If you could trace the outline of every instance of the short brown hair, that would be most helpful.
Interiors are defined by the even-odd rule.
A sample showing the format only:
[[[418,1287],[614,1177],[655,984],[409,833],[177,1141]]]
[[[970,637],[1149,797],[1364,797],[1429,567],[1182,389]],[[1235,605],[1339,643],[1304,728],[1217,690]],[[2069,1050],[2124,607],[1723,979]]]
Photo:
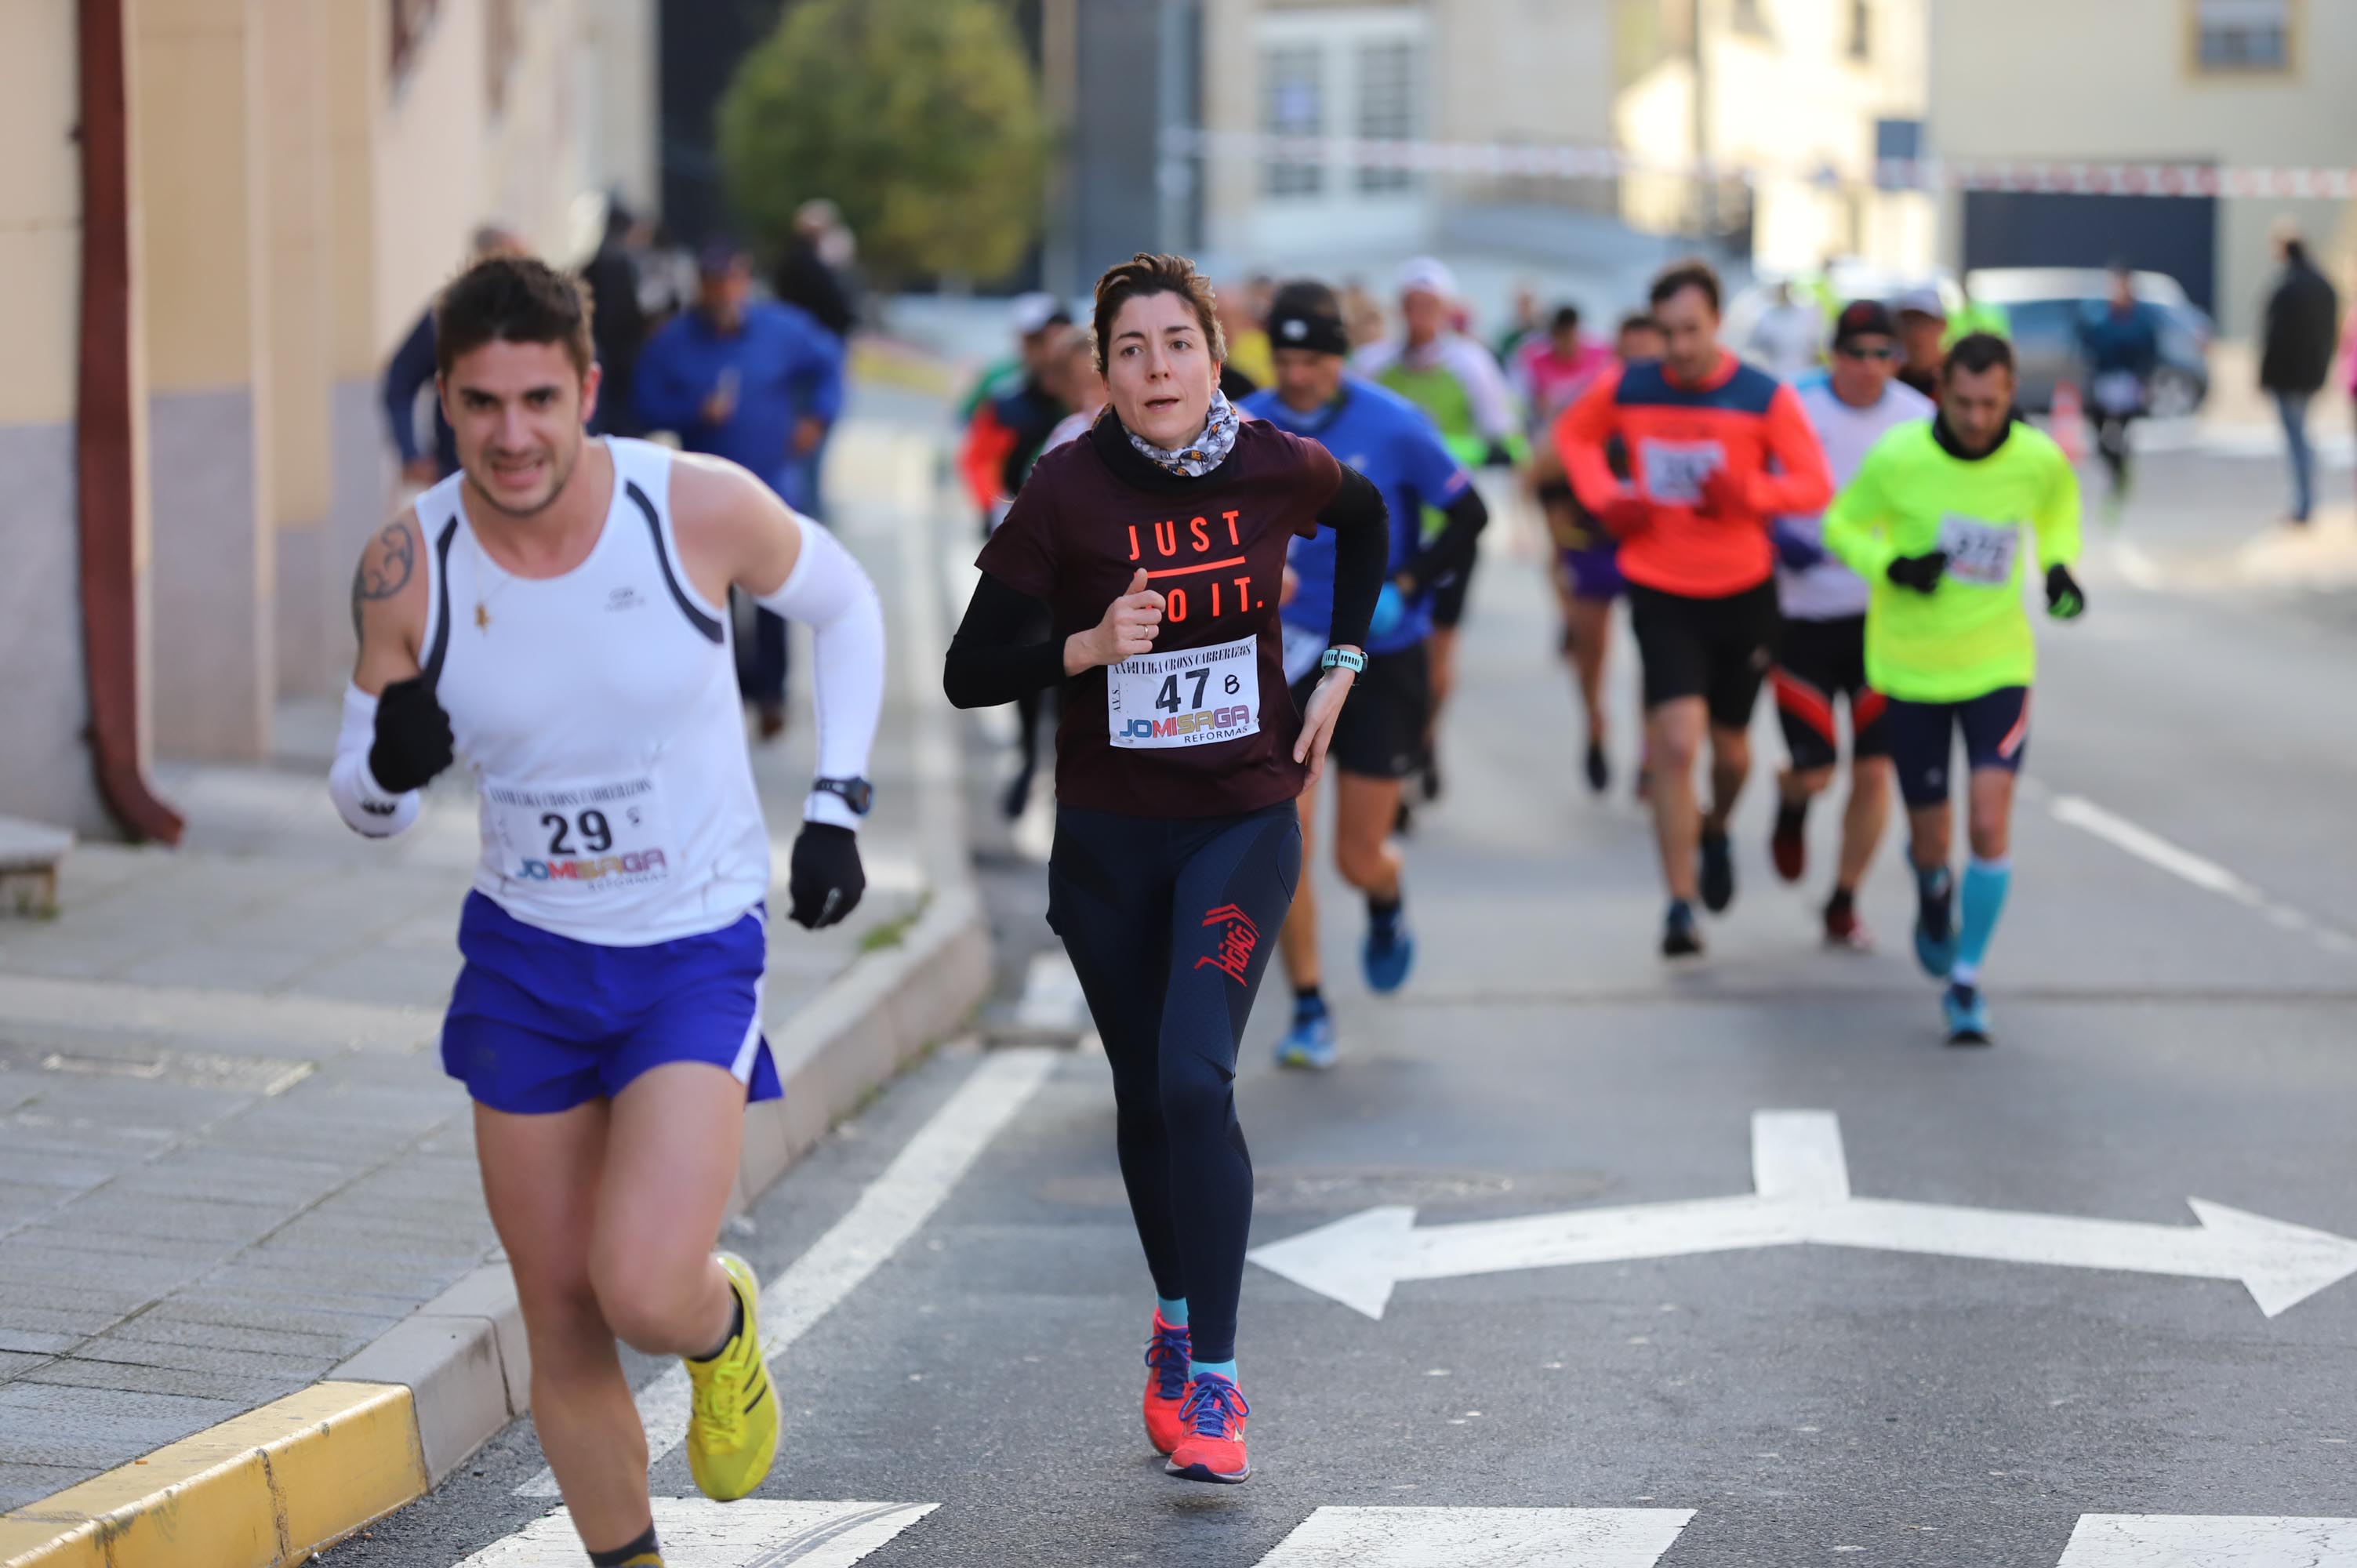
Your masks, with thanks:
[[[1975,332],[1960,338],[1947,351],[1942,368],[1942,380],[1943,383],[1957,372],[1979,374],[2000,366],[2011,373],[2017,369],[2012,346],[2004,338],[1990,333]]]
[[[576,279],[533,257],[494,255],[473,263],[444,288],[434,306],[436,370],[447,377],[457,358],[494,341],[561,345],[585,378],[594,360],[589,302]]]
[[[1721,312],[1721,285],[1715,269],[1705,260],[1695,257],[1672,263],[1655,276],[1649,292],[1649,304],[1656,309],[1678,294],[1691,288],[1701,290],[1715,315]]]
[[[1188,303],[1205,335],[1214,362],[1226,360],[1226,345],[1217,319],[1215,291],[1189,259],[1178,255],[1137,252],[1131,261],[1110,267],[1096,284],[1092,320],[1098,371],[1106,372],[1113,324],[1121,307],[1132,299],[1167,293],[1178,295]]]

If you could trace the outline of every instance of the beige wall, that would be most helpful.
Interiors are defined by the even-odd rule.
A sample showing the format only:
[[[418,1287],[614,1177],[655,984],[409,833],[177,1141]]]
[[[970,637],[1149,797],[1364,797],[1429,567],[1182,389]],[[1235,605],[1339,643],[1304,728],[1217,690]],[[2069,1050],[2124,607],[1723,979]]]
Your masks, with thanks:
[[[2302,0],[2294,70],[2283,75],[2213,77],[2192,72],[2185,0],[2139,0],[2169,25],[2122,27],[2110,5],[2056,5],[2052,0],[1938,0],[1932,23],[1932,132],[1938,153],[1952,158],[2176,159],[2262,166],[2346,166],[2357,142],[2357,5],[2346,0]],[[2219,318],[2231,335],[2250,331],[2271,264],[2267,227],[2278,214],[2297,216],[2348,279],[2346,212],[2339,205],[2254,199],[2222,201],[2218,240]],[[1961,256],[1960,202],[1946,203],[1942,242],[1952,261]],[[2035,36],[2040,47],[2023,49],[2020,39]]]
[[[0,317],[0,424],[51,423],[70,418],[74,396],[80,254],[80,166],[71,133],[78,116],[75,5],[71,0],[16,0],[4,11],[7,30],[0,56],[0,145],[9,152],[0,162],[0,296],[13,303]]]
[[[1437,45],[1433,70],[1437,137],[1459,141],[1523,141],[1585,145],[1605,145],[1611,134],[1613,0],[1437,0],[1432,7]]]

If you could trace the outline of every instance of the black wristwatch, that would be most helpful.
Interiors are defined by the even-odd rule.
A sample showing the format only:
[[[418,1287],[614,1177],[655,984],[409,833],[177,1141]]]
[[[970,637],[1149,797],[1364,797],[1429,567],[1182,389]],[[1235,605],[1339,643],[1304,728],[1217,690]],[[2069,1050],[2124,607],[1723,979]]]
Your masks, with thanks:
[[[865,817],[872,810],[874,791],[871,782],[861,778],[843,779],[820,778],[813,780],[813,791],[831,793],[841,799],[855,815]]]

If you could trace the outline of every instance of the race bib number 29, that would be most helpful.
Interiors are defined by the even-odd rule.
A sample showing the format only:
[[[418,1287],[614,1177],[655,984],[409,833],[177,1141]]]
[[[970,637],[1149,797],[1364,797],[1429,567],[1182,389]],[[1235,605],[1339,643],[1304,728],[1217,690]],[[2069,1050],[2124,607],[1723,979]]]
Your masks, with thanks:
[[[511,878],[588,896],[643,886],[668,879],[678,854],[669,837],[660,793],[653,779],[641,776],[563,783],[519,783],[486,778],[481,788],[487,821],[501,849],[502,874]]]
[[[1249,636],[1228,642],[1181,651],[1139,655],[1107,667],[1110,743],[1122,748],[1152,749],[1201,746],[1252,736],[1259,732],[1258,638]]]

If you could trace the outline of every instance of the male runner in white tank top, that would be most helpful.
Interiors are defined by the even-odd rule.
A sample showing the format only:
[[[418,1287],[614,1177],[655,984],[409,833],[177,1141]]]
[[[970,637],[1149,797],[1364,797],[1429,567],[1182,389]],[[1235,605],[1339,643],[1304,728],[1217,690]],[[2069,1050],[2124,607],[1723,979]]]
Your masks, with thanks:
[[[884,656],[881,606],[856,563],[741,467],[630,440],[586,438],[598,392],[586,306],[575,281],[530,258],[479,262],[448,286],[436,305],[439,395],[457,438],[461,469],[387,525],[365,551],[353,587],[361,651],[329,786],[341,813],[363,835],[387,838],[415,820],[419,788],[458,758],[476,775],[484,848],[458,930],[465,959],[442,1036],[445,1069],[468,1085],[486,1198],[513,1269],[531,1347],[533,1407],[541,1443],[594,1565],[659,1566],[647,1482],[648,1449],[615,1343],[686,1359],[695,1395],[685,1446],[697,1485],[722,1501],[751,1493],[774,1458],[780,1424],[755,1318],[759,1287],[748,1264],[712,1250],[733,1185],[747,1101],[780,1093],[759,1017],[770,861],[736,691],[726,606],[732,585],[815,631],[819,769],[790,871],[791,918],[813,929],[843,918],[865,889],[855,830],[870,800],[865,772],[881,702]]]

